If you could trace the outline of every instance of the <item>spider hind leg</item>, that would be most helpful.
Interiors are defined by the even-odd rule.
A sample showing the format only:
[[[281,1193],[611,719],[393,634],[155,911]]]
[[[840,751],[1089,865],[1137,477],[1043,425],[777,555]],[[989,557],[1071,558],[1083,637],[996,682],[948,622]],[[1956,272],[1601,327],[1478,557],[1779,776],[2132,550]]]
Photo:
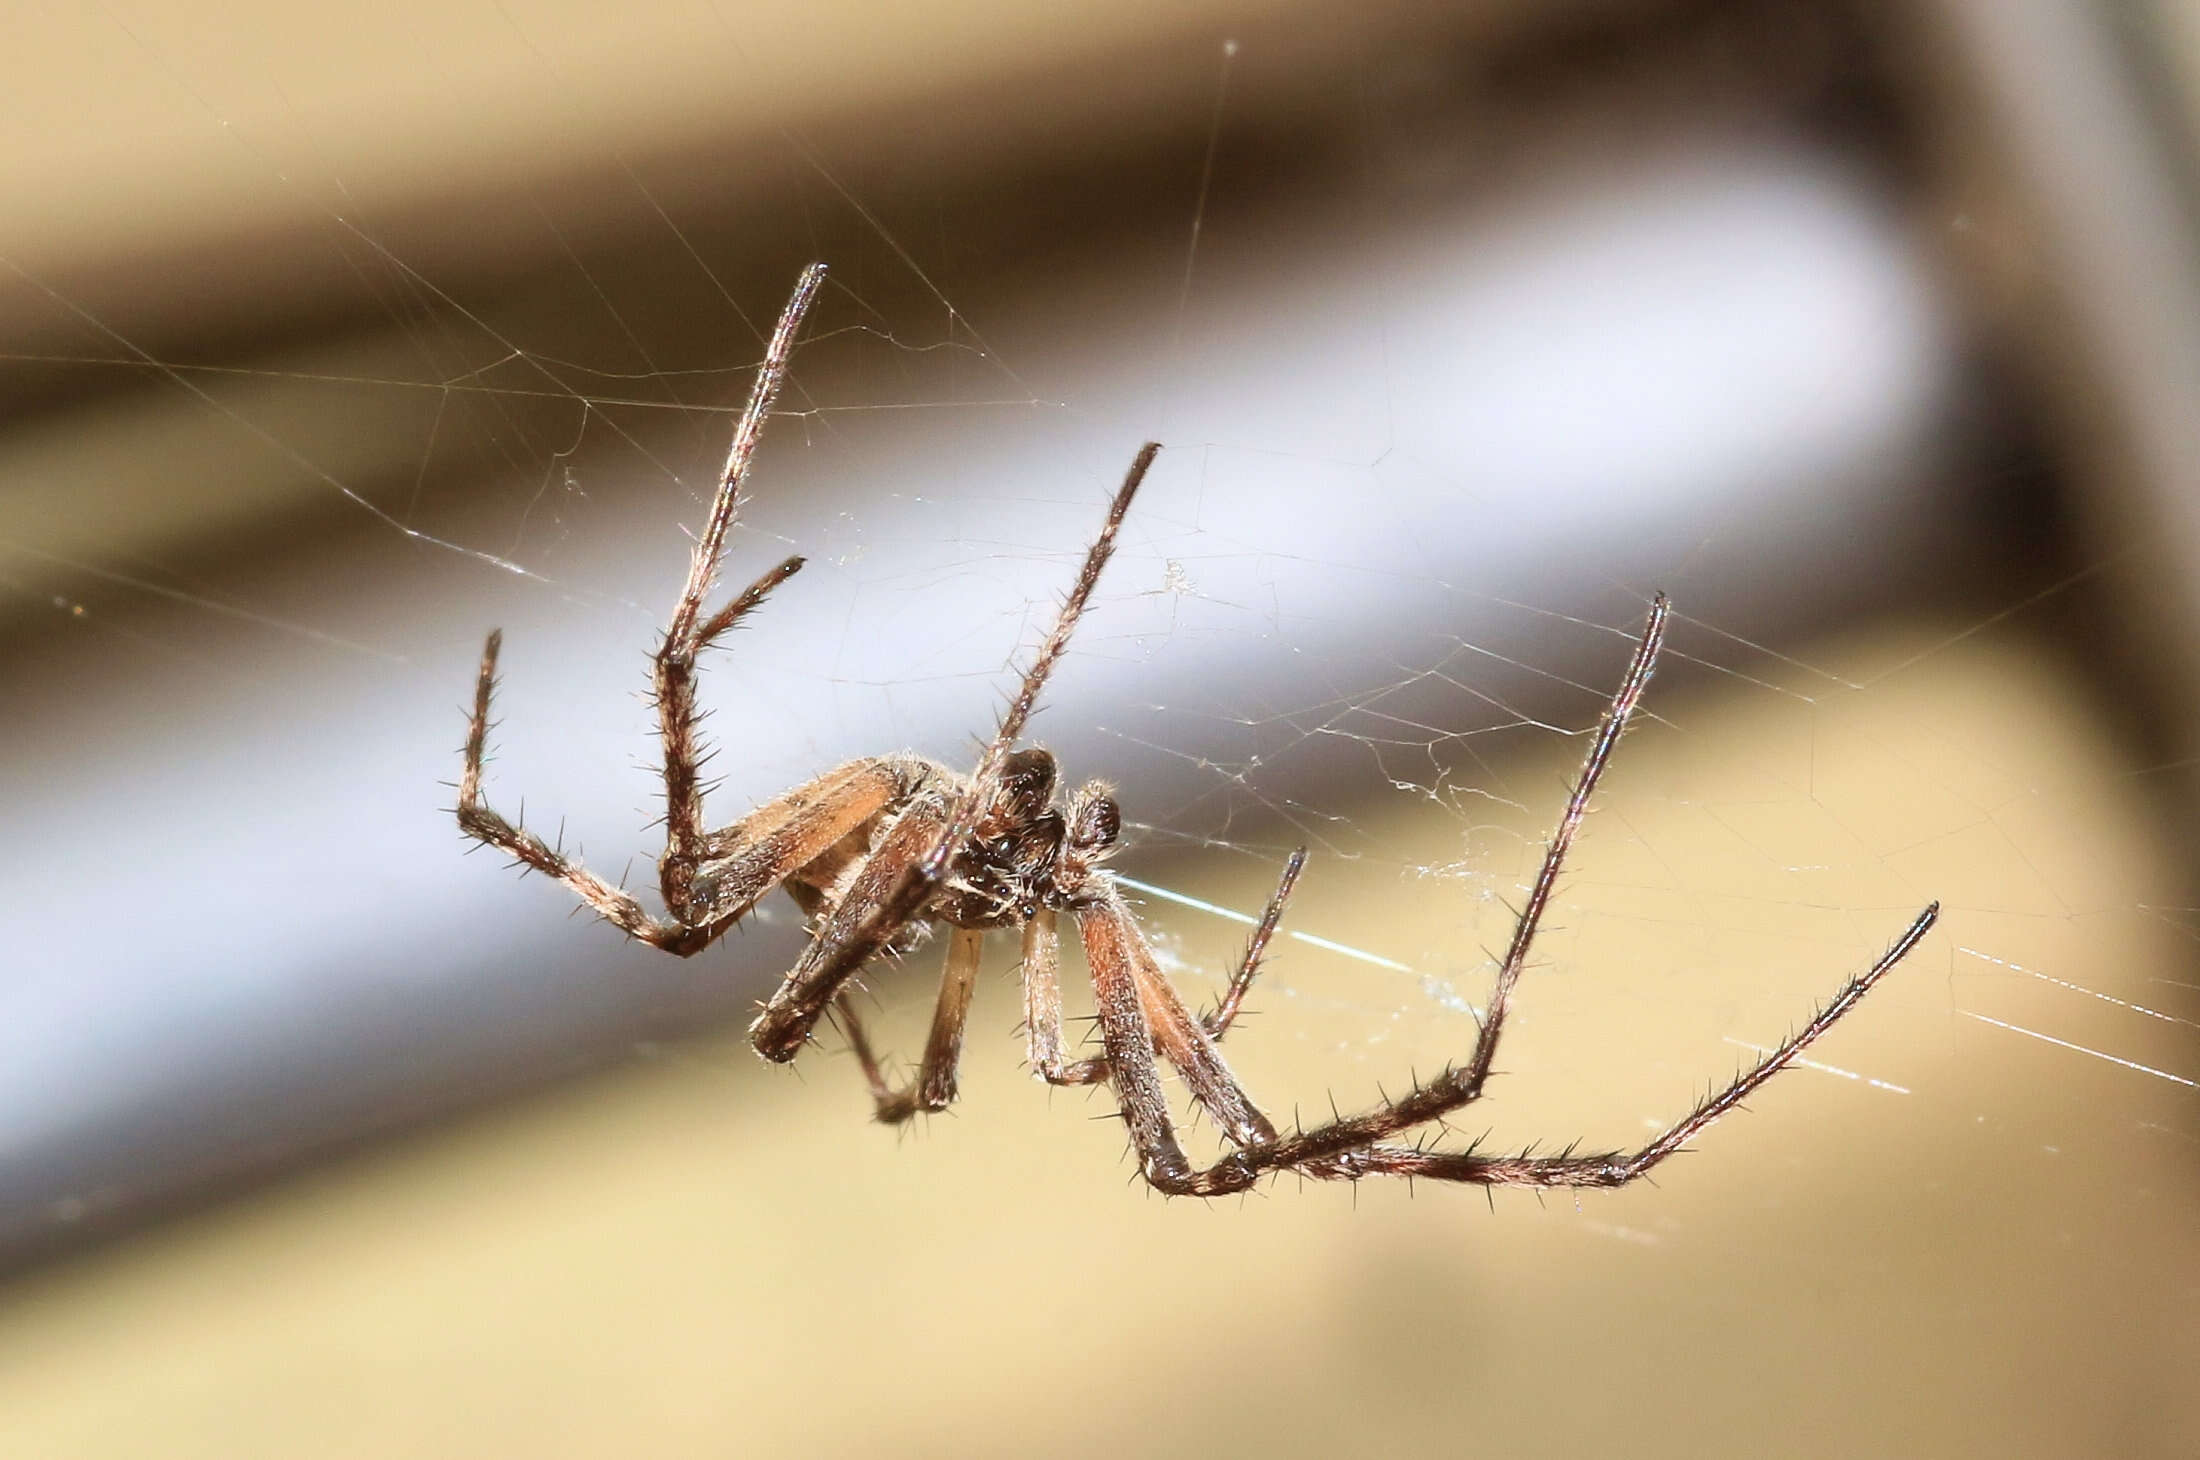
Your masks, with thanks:
[[[1777,1049],[1647,1144],[1630,1153],[1485,1156],[1393,1144],[1395,1138],[1436,1121],[1483,1095],[1511,998],[1591,796],[1656,664],[1668,610],[1663,596],[1656,600],[1631,662],[1597,732],[1515,929],[1472,1052],[1465,1061],[1370,1110],[1286,1135],[1260,1139],[1256,1128],[1234,1129],[1226,1112],[1241,1104],[1257,1120],[1258,1113],[1217,1060],[1208,1066],[1197,1047],[1186,1049],[1173,1011],[1147,987],[1155,976],[1139,965],[1129,944],[1138,936],[1126,910],[1092,909],[1080,913],[1080,929],[1086,940],[1109,1075],[1147,1181],[1166,1194],[1211,1197],[1249,1189],[1266,1174],[1288,1170],[1323,1179],[1352,1179],[1381,1173],[1498,1186],[1620,1186],[1637,1180],[1741,1102],[1853,1009],[1873,986],[1913,950],[1937,920],[1939,904],[1928,905],[1884,954]],[[1202,1104],[1218,1115],[1238,1148],[1205,1168],[1194,1168],[1180,1145],[1159,1079],[1156,1053],[1178,1067]]]

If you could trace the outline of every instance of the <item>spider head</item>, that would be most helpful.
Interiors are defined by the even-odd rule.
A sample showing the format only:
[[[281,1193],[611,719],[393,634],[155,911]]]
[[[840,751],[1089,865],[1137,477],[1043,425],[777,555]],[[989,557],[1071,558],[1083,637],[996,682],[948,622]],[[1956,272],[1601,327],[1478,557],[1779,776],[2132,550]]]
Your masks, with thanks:
[[[1065,833],[1063,815],[1051,807],[1058,777],[1055,759],[1046,749],[1034,747],[1005,755],[994,775],[993,785],[967,845],[957,856],[953,878],[956,890],[948,918],[964,926],[994,926],[1034,916],[1046,898],[1045,886],[1053,874]]]

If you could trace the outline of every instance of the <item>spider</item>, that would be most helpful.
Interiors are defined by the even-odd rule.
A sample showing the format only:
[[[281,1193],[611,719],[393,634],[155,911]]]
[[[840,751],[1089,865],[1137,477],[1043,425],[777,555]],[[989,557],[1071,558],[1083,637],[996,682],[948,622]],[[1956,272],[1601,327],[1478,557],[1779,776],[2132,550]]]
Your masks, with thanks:
[[[775,888],[784,888],[810,917],[811,940],[748,1030],[756,1051],[769,1061],[792,1061],[829,1011],[846,1031],[883,1123],[944,1109],[957,1097],[957,1066],[985,933],[1020,928],[1029,1067],[1049,1085],[1111,1085],[1145,1180],[1165,1194],[1213,1197],[1248,1189],[1272,1172],[1340,1180],[1388,1174],[1503,1187],[1618,1187],[1642,1177],[1790,1063],[1855,1006],[1930,930],[1940,905],[1928,905],[1886,951],[1776,1049],[1645,1145],[1629,1152],[1484,1154],[1405,1140],[1483,1095],[1519,978],[1588,803],[1649,681],[1663,641],[1669,606],[1659,595],[1598,729],[1519,917],[1469,1056],[1360,1114],[1283,1132],[1250,1099],[1219,1054],[1306,859],[1294,852],[1216,1009],[1195,1017],[1166,978],[1107,864],[1118,843],[1122,816],[1108,784],[1092,780],[1061,798],[1053,755],[1016,744],[1112,553],[1121,524],[1159,449],[1149,442],[1136,456],[1053,624],[974,771],[967,776],[908,751],[848,762],[766,804],[726,829],[706,828],[695,685],[697,660],[804,565],[790,556],[714,612],[705,612],[759,436],[784,382],[796,335],[825,274],[819,263],[804,271],[776,326],[734,438],[682,591],[654,659],[653,688],[663,746],[666,846],[659,863],[663,918],[483,802],[483,763],[501,634],[489,634],[479,670],[455,812],[463,833],[569,885],[582,901],[631,937],[685,958],[709,947]],[[908,1085],[888,1081],[847,991],[852,976],[875,957],[910,953],[938,925],[948,930],[944,978],[921,1063]],[[1072,921],[1089,963],[1102,1051],[1084,1059],[1065,1054],[1058,958],[1062,919]],[[1181,1147],[1160,1073],[1166,1063],[1217,1125],[1228,1149],[1213,1163],[1196,1165]]]

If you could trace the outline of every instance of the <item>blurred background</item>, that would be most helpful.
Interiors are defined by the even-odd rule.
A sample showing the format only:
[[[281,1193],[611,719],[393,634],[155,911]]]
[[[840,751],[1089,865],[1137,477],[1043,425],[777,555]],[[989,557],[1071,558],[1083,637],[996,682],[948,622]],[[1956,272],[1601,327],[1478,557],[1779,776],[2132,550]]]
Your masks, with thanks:
[[[2200,982],[2193,879],[2200,657],[2199,29],[2185,6],[2014,0],[904,6],[511,2],[490,5],[18,7],[0,57],[0,710],[9,834],[0,850],[0,1434],[12,1454],[1362,1454],[2191,1454],[2200,1450]],[[644,668],[771,319],[810,259],[831,266],[732,546],[733,580],[799,550],[811,563],[708,668],[719,821],[854,754],[971,755],[1141,440],[1167,447],[1035,730],[1069,769],[1119,783],[1146,927],[1188,991],[1210,997],[1292,846],[1313,857],[1231,1060],[1272,1112],[1356,1106],[1469,1045],[1492,959],[1652,592],[1674,595],[1674,644],[1589,826],[1485,1100],[1459,1126],[1497,1146],[1636,1143],[1787,1032],[1937,897],[1942,926],[1847,1022],[1651,1186],[1572,1196],[1293,1184],[1205,1208],[1137,1186],[1106,1103],[1027,1079],[1007,939],[986,965],[955,1114],[890,1134],[831,1032],[791,1072],[757,1062],[739,1031],[801,942],[791,903],[687,963],[637,950],[459,841],[446,809],[482,632],[507,634],[491,799],[648,887],[657,807]],[[916,1049],[934,982],[928,954],[870,980],[890,1044]]]

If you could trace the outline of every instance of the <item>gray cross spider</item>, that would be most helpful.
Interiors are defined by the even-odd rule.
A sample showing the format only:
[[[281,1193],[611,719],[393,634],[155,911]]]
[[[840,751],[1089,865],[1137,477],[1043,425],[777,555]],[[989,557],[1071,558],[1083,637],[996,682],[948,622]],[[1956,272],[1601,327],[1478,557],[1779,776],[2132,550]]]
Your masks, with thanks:
[[[1838,1021],[1923,938],[1939,907],[1928,905],[1884,954],[1775,1050],[1634,1152],[1482,1154],[1399,1140],[1482,1096],[1519,977],[1589,799],[1652,674],[1669,611],[1660,595],[1594,739],[1517,922],[1470,1056],[1361,1114],[1283,1133],[1246,1095],[1219,1053],[1306,858],[1294,852],[1217,1009],[1195,1017],[1165,977],[1108,867],[1122,823],[1108,785],[1090,781],[1058,802],[1056,761],[1045,748],[1014,748],[1112,553],[1120,525],[1159,448],[1148,443],[1133,461],[1071,590],[992,740],[969,777],[909,752],[862,759],[835,768],[717,831],[705,827],[695,692],[697,658],[804,565],[799,556],[780,563],[714,613],[704,613],[751,458],[785,378],[796,334],[825,273],[815,264],[804,272],[774,330],[653,669],[666,798],[666,847],[658,866],[665,918],[483,803],[483,760],[501,634],[490,633],[480,666],[456,813],[463,833],[569,885],[588,906],[632,937],[684,958],[710,946],[775,887],[783,887],[810,917],[812,940],[748,1030],[756,1051],[773,1062],[794,1059],[830,1006],[846,1030],[884,1123],[949,1106],[984,934],[1020,927],[1029,1066],[1050,1085],[1111,1084],[1147,1182],[1164,1193],[1211,1197],[1245,1190],[1275,1171],[1346,1181],[1377,1173],[1510,1187],[1613,1187],[1634,1181],[1742,1101]],[[937,924],[950,929],[942,990],[915,1081],[899,1089],[887,1081],[844,986],[873,957],[912,951]],[[1089,964],[1103,1053],[1078,1060],[1064,1055],[1058,960],[1059,918],[1072,918]],[[1159,1072],[1163,1061],[1177,1072],[1230,1147],[1214,1164],[1196,1167],[1180,1145]]]

